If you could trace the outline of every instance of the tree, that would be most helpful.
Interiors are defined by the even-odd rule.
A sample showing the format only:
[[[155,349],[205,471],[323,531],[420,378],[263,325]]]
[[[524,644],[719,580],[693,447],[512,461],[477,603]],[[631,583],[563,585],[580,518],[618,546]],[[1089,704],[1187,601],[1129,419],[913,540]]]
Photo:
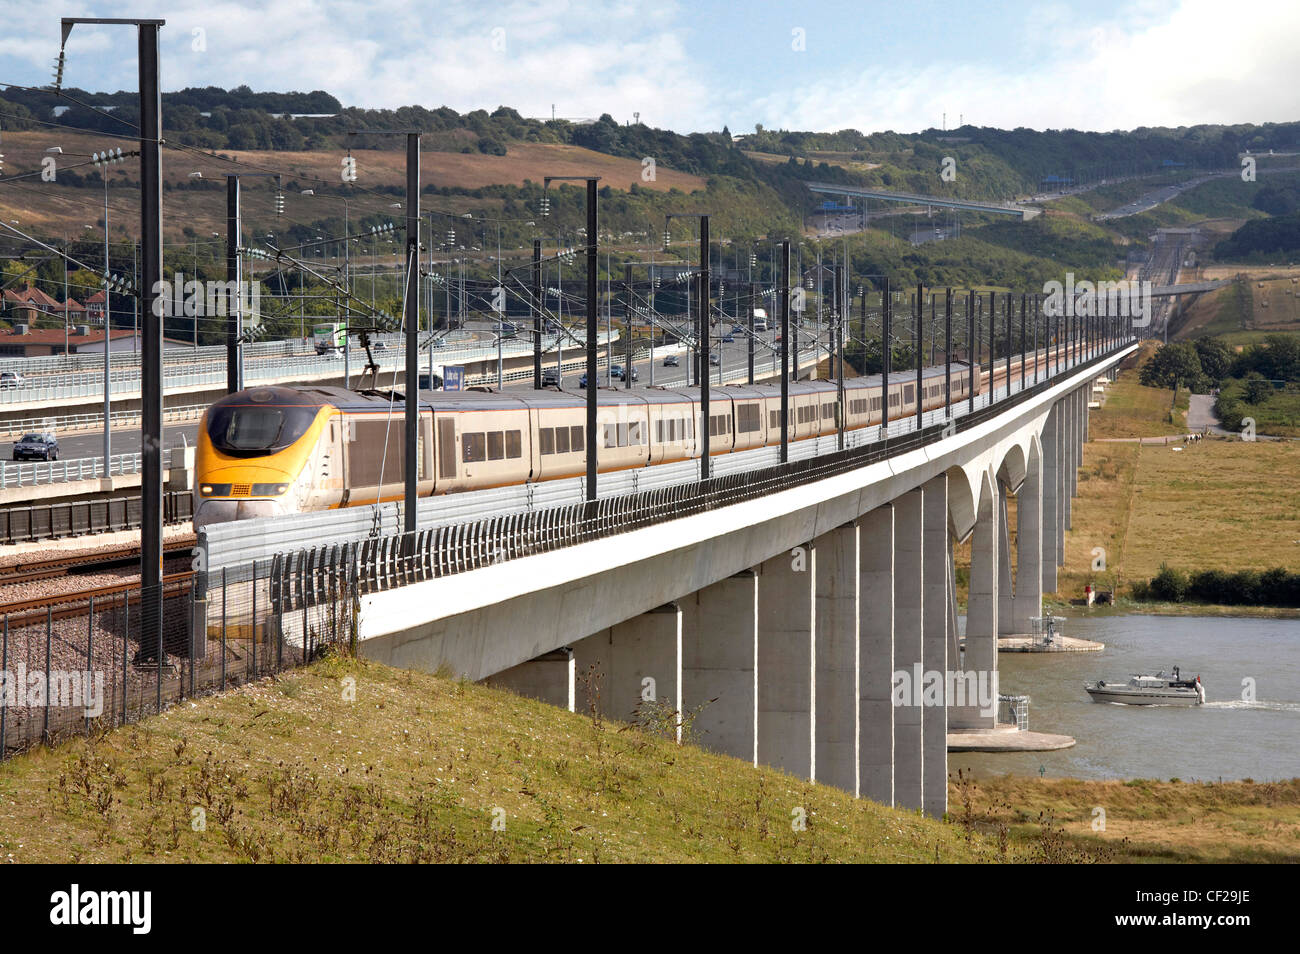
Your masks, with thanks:
[[[1227,376],[1233,360],[1234,355],[1223,340],[1218,337],[1198,338],[1194,343],[1203,372],[1210,378],[1217,382]]]
[[[1203,380],[1204,372],[1196,349],[1189,342],[1176,342],[1161,346],[1142,368],[1140,380],[1143,385],[1163,388],[1192,387]]]
[[[1244,381],[1245,397],[1246,401],[1253,405],[1259,405],[1267,401],[1272,392],[1272,387],[1268,380],[1257,372],[1251,372]]]

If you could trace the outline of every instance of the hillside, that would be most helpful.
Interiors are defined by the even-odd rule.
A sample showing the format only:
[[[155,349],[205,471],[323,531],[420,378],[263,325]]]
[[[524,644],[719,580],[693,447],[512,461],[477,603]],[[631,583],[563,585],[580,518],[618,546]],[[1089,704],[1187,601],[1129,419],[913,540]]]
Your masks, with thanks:
[[[136,725],[0,762],[0,856],[14,862],[468,861],[473,862],[896,862],[1297,860],[1294,835],[1300,826],[1300,785],[1140,783],[1133,791],[1119,784],[1033,779],[951,780],[949,820],[935,820],[850,797],[841,791],[667,741],[656,730],[665,714],[648,709],[639,727],[594,719],[474,684],[334,657],[224,694],[188,702]],[[1107,804],[1112,824],[1100,838],[1089,828],[1094,804]]]
[[[336,659],[171,710],[139,725],[0,763],[0,854],[19,862],[117,861],[561,861],[565,862],[802,861],[962,862],[998,858],[993,841],[966,837],[952,826],[851,798],[845,793],[667,741],[651,732],[593,719],[481,686],[365,663]],[[206,831],[192,830],[194,808],[206,812]],[[355,702],[344,701],[349,679],[355,681]],[[802,813],[806,830],[791,824]]]

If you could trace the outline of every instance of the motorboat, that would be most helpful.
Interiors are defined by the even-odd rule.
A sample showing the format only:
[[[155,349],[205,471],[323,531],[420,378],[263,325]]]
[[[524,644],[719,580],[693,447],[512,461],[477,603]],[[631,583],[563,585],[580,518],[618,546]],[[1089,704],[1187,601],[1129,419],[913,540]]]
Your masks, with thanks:
[[[1160,671],[1154,675],[1142,674],[1132,675],[1127,683],[1109,683],[1103,680],[1085,685],[1085,689],[1095,702],[1135,705],[1161,705],[1184,706],[1202,705],[1205,701],[1205,691],[1199,675],[1192,679],[1181,679],[1179,667],[1174,667],[1172,675]]]

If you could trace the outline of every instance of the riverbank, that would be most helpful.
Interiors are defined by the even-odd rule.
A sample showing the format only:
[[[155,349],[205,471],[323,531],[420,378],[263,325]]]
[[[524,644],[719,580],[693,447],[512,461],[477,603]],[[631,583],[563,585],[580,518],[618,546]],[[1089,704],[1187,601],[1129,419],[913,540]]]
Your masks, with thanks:
[[[1125,862],[1200,863],[1295,863],[1300,860],[1300,778],[1282,782],[1187,782],[1176,780],[1089,781],[1008,776],[976,781],[963,775],[950,785],[950,815],[963,830],[1018,843],[1030,838],[1062,855],[1074,850]]]

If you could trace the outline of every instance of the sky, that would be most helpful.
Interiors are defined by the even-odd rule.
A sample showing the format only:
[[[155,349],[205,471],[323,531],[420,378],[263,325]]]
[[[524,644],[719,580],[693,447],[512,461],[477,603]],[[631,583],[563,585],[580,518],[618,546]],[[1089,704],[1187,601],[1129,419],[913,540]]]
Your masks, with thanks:
[[[101,3],[0,0],[0,83],[40,86],[51,83],[62,16],[162,17],[163,88],[212,85],[278,91],[324,89],[352,107],[448,106],[461,112],[507,105],[531,117],[595,118],[603,113],[681,132],[755,129],[914,131],[968,122],[980,126],[1097,129],[1300,120],[1300,1],[1140,0],[1008,0],[1004,2],[941,0],[777,3],[652,0],[540,0],[536,2],[390,3],[350,0],[191,0]],[[129,27],[79,25],[70,36],[64,84],[97,91],[136,88],[135,38]]]

